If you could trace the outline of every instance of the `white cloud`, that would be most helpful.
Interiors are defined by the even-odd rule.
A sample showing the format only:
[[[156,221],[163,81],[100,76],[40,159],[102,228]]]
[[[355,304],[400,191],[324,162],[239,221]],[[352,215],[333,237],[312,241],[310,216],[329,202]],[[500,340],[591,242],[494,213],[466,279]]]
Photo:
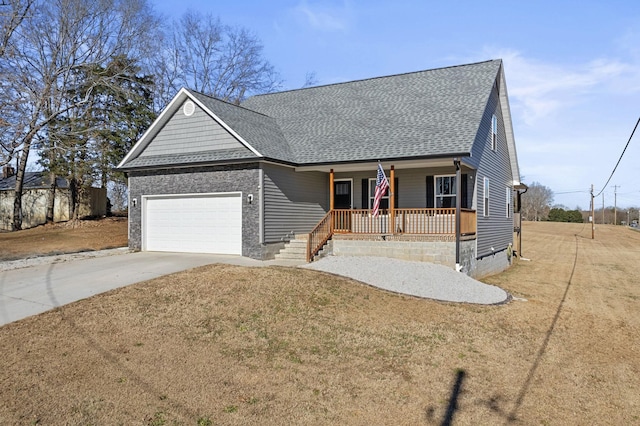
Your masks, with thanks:
[[[345,2],[338,6],[333,6],[322,3],[310,4],[308,1],[304,0],[295,7],[294,12],[298,17],[303,19],[308,25],[317,30],[330,32],[345,31],[349,28],[349,5]]]
[[[589,98],[603,92],[612,93],[627,93],[640,90],[640,80],[636,65],[618,60],[596,59],[588,63],[569,65],[547,62],[526,58],[514,50],[493,51],[491,57],[501,57],[504,61],[507,77],[509,94],[514,111],[527,126],[538,125],[542,119],[556,115],[569,108],[588,102]]]

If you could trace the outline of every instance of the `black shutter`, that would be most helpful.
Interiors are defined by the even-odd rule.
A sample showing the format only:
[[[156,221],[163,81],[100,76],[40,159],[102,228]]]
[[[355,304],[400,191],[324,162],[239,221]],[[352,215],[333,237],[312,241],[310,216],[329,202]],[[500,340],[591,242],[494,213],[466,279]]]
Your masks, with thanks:
[[[468,181],[467,183],[468,175],[466,174],[462,174],[461,177],[461,208],[469,208],[468,203]]]
[[[368,195],[369,189],[369,180],[365,178],[366,179],[362,179],[362,194],[361,198],[362,202],[361,207],[363,209],[368,209],[369,207],[368,203],[369,201],[369,193]]]
[[[434,202],[435,196],[434,192],[435,188],[434,183],[434,176],[427,176],[426,179],[426,207],[429,208],[434,208]]]
[[[398,177],[394,178],[394,182],[395,192],[394,197],[395,195],[394,202],[394,208],[397,209],[399,204],[399,194]]]

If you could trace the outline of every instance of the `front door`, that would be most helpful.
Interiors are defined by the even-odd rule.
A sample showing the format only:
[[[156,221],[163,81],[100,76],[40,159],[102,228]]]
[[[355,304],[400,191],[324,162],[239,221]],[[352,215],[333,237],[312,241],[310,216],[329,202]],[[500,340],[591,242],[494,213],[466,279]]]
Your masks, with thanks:
[[[338,180],[334,182],[334,209],[352,209],[352,184],[351,180]]]
[[[351,212],[344,211],[352,208],[352,180],[336,180],[334,183],[334,210],[344,210],[340,212],[336,212],[334,228],[337,232],[349,232],[351,227]]]

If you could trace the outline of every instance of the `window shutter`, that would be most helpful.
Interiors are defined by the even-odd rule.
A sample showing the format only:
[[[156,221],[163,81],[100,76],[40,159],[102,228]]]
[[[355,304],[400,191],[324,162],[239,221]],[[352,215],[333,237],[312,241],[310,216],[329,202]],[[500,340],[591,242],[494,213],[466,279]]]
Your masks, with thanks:
[[[427,176],[426,179],[426,207],[429,208],[434,208],[434,201],[435,197],[434,190],[435,189],[434,184],[434,176]]]
[[[461,207],[464,208],[469,208],[468,201],[468,181],[467,183],[468,175],[466,174],[462,174],[461,177]]]
[[[364,209],[368,209],[369,207],[368,203],[369,201],[369,191],[368,184],[369,180],[366,178],[362,180],[362,191],[361,202],[362,200],[361,208]]]

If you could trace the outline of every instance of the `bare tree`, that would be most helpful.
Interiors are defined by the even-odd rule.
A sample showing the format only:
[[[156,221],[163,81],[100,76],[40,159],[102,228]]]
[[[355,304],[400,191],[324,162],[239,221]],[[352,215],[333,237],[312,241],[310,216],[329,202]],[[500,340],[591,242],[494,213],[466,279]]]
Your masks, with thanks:
[[[27,15],[35,0],[4,0],[0,5],[0,57],[4,56],[11,37],[14,32],[20,25]]]
[[[523,220],[538,221],[547,219],[549,211],[553,202],[553,191],[547,187],[537,182],[533,182],[528,188],[527,192],[522,197],[522,207],[521,212]]]
[[[125,74],[94,74],[91,81],[85,81],[78,70],[106,65],[112,58],[122,55],[135,60],[149,55],[148,42],[158,25],[158,20],[154,16],[146,0],[101,0],[97,1],[75,0],[42,0],[33,4],[32,11],[14,32],[7,45],[7,54],[0,58],[0,114],[7,124],[0,135],[4,159],[19,158],[16,176],[13,229],[21,229],[21,199],[24,173],[32,143],[37,136],[44,141],[54,141],[58,139],[48,124],[68,114],[74,114],[91,99],[91,94],[96,86],[120,86],[113,83]],[[81,87],[85,89],[80,95],[69,96]]]
[[[272,65],[262,57],[263,47],[257,37],[244,28],[226,26],[211,15],[204,15],[189,10],[168,29],[164,39],[164,45],[156,61],[155,68],[158,74],[157,88],[159,97],[156,107],[161,108],[170,100],[181,87],[187,87],[208,95],[231,102],[238,103],[250,94],[269,92],[278,88],[281,83]]]
[[[307,72],[305,76],[305,82],[302,87],[303,88],[307,88],[312,87],[318,85],[318,82],[315,71],[311,71],[313,72]]]

